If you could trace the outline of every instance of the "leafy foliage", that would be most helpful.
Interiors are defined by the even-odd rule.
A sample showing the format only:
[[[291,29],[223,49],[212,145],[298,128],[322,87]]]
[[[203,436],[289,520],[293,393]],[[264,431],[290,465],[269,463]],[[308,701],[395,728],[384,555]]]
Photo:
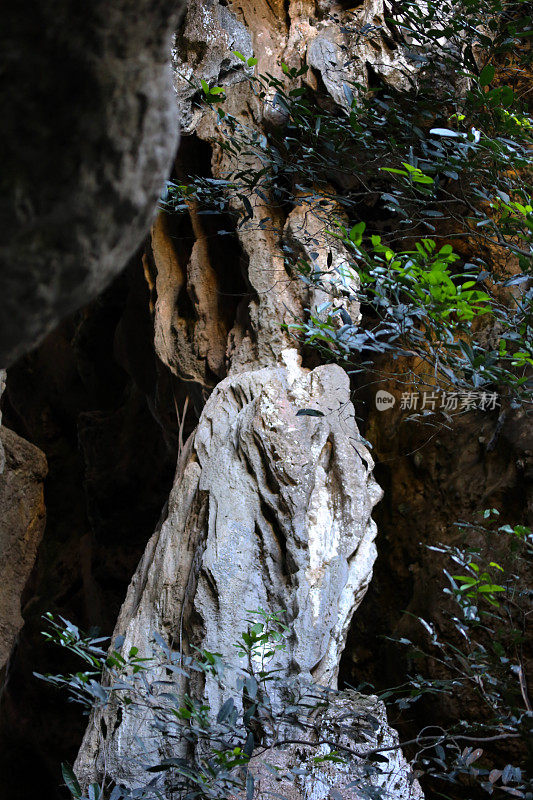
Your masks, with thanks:
[[[526,678],[532,604],[529,586],[533,553],[533,535],[530,529],[521,525],[497,524],[498,510],[488,508],[484,513],[485,523],[475,524],[459,523],[463,538],[458,544],[429,546],[430,550],[443,554],[453,566],[454,575],[446,567],[444,574],[447,584],[442,590],[452,603],[445,615],[455,636],[442,639],[436,621],[417,618],[427,641],[422,643],[403,638],[395,641],[408,650],[412,664],[430,662],[437,668],[440,677],[431,679],[421,671],[411,674],[406,684],[383,693],[381,698],[405,710],[425,696],[447,694],[463,709],[463,716],[443,733],[442,741],[424,754],[422,764],[427,777],[437,784],[456,782],[473,788],[476,784],[491,795],[533,798],[533,763],[530,749],[533,730],[533,714]],[[504,566],[493,559],[495,548],[504,555]],[[504,763],[505,756],[518,757],[518,764]]]
[[[346,249],[343,296],[362,302],[363,319],[339,325],[340,309],[309,307],[307,320],[295,320],[289,329],[303,341],[351,364],[356,356],[386,352],[422,358],[444,386],[452,383],[466,388],[495,386],[515,400],[530,401],[533,332],[530,283],[533,248],[533,214],[530,194],[532,127],[526,104],[531,62],[531,9],[527,2],[502,3],[497,0],[456,0],[442,3],[393,3],[383,27],[343,23],[345,31],[361,42],[382,35],[394,40],[405,88],[374,87],[369,91],[354,79],[343,84],[346,101],[344,109],[327,102],[306,85],[307,67],[294,68],[282,63],[284,79],[269,74],[247,77],[258,97],[278,111],[284,122],[270,130],[259,130],[225,112],[223,87],[202,87],[204,99],[216,108],[221,146],[230,165],[224,176],[215,179],[192,176],[186,185],[169,185],[164,207],[182,213],[193,196],[205,211],[223,209],[237,216],[239,226],[275,226],[272,215],[256,219],[256,212],[304,206],[340,238]],[[286,264],[310,285],[332,291],[323,269],[285,244]],[[359,241],[349,237],[356,229]]]
[[[528,694],[525,665],[528,623],[532,608],[527,579],[533,556],[533,533],[523,525],[498,524],[496,509],[488,509],[483,524],[458,524],[463,534],[459,544],[430,546],[453,565],[453,574],[446,567],[444,592],[451,604],[447,614],[457,638],[442,640],[435,621],[418,618],[426,643],[400,638],[397,644],[406,649],[413,664],[429,660],[438,666],[439,678],[429,678],[421,670],[410,675],[406,683],[381,693],[380,698],[403,711],[425,697],[446,694],[464,709],[462,717],[446,727],[430,723],[408,742],[379,743],[380,722],[374,701],[352,690],[332,691],[300,677],[286,678],[276,666],[276,655],[283,650],[291,629],[283,622],[283,613],[250,612],[248,627],[233,645],[243,667],[229,666],[219,654],[199,649],[194,657],[174,651],[160,635],[155,634],[152,655],[141,658],[135,646],[123,655],[124,639],[118,638],[107,655],[100,648],[102,640],[84,636],[69,622],[46,615],[51,629],[44,636],[78,655],[89,669],[70,675],[38,676],[56,687],[65,687],[73,700],[94,708],[144,720],[136,758],[145,770],[146,780],[136,787],[117,786],[105,775],[84,794],[70,766],[63,765],[63,779],[73,798],[90,800],[177,797],[210,800],[238,795],[253,799],[260,764],[280,785],[276,795],[283,797],[283,782],[297,784],[326,762],[352,767],[340,787],[357,787],[358,796],[372,798],[387,797],[382,778],[394,767],[389,756],[400,747],[411,746],[413,775],[435,785],[452,784],[473,789],[477,786],[490,795],[519,797],[530,800],[533,795],[533,764],[527,755],[533,729],[533,712]],[[197,676],[217,686],[223,699],[218,709],[211,708],[201,692],[196,694]],[[309,755],[284,764],[268,759],[272,753],[296,744]],[[490,557],[495,535],[505,556],[504,566]],[[506,754],[522,759],[522,763],[505,762]],[[154,757],[154,733],[162,745]]]
[[[395,741],[382,743],[376,738],[381,726],[375,698],[366,698],[355,692],[338,692],[319,686],[299,675],[288,679],[275,665],[275,655],[284,649],[290,630],[282,620],[282,613],[268,613],[261,609],[250,613],[247,630],[241,633],[234,647],[244,667],[229,666],[219,654],[202,649],[191,657],[176,651],[158,634],[154,635],[152,655],[140,658],[135,646],[123,655],[124,640],[119,637],[107,655],[99,650],[101,640],[83,636],[72,623],[46,615],[51,630],[44,635],[82,658],[89,670],[69,675],[37,675],[52,686],[66,688],[72,700],[102,713],[110,709],[121,719],[142,720],[136,740],[137,752],[131,759],[146,777],[137,786],[116,785],[105,773],[99,783],[92,783],[85,794],[70,765],[63,764],[63,781],[75,800],[145,800],[165,797],[210,800],[240,796],[253,800],[256,776],[268,776],[277,796],[283,798],[283,783],[298,784],[323,764],[356,764],[350,773],[344,769],[340,776],[345,787],[357,787],[359,797],[371,800],[386,796],[383,778],[395,767],[389,756],[400,747]],[[218,708],[211,708],[198,690],[198,678],[217,688],[223,700]],[[299,754],[283,762],[268,759],[270,754],[298,744]],[[343,713],[329,717],[329,708],[340,708]],[[154,750],[154,741],[162,745]]]

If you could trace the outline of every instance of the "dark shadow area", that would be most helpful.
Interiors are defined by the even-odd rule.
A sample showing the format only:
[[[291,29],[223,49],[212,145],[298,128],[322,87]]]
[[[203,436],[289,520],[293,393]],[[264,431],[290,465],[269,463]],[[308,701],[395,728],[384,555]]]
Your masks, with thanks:
[[[451,428],[406,421],[407,413],[396,408],[383,411],[375,410],[375,390],[388,385],[384,382],[354,391],[357,418],[364,421],[362,433],[374,446],[372,453],[376,461],[375,476],[385,495],[373,512],[378,529],[377,542],[378,555],[369,589],[351,624],[340,668],[339,685],[361,686],[363,692],[382,691],[401,684],[417,673],[433,678],[443,677],[433,660],[413,660],[408,649],[391,641],[389,637],[405,637],[426,647],[427,638],[417,616],[435,623],[441,639],[460,645],[445,613],[453,608],[442,591],[447,584],[443,569],[452,569],[448,559],[425,545],[461,544],[463,534],[454,522],[480,522],[480,509],[498,508],[502,522],[531,524],[531,471],[530,467],[531,429],[527,415],[522,411],[511,412],[499,431],[499,411],[467,413],[456,417]],[[389,719],[404,741],[411,739],[427,724],[448,725],[467,716],[475,720],[480,704],[472,691],[465,706],[446,694],[427,696],[400,714],[395,706],[390,706]],[[504,563],[509,542],[491,540],[491,557]],[[485,796],[479,786],[462,794],[461,787],[447,788],[451,796],[471,799]],[[438,796],[425,787],[427,799]]]
[[[111,633],[135,567],[158,521],[172,485],[177,453],[176,406],[183,407],[187,387],[179,383],[158,360],[153,348],[153,330],[148,293],[139,255],[102,296],[59,326],[40,347],[10,369],[4,403],[4,424],[46,452],[50,472],[45,483],[47,525],[32,575],[21,600],[25,623],[9,662],[0,707],[0,797],[12,800],[59,800],[62,796],[60,762],[74,760],[87,720],[80,707],[67,703],[66,697],[35,679],[32,672],[65,672],[79,667],[39,635],[45,625],[41,617],[47,610],[66,617],[86,631],[96,625],[105,636]],[[184,430],[187,436],[196,421],[191,410]]]

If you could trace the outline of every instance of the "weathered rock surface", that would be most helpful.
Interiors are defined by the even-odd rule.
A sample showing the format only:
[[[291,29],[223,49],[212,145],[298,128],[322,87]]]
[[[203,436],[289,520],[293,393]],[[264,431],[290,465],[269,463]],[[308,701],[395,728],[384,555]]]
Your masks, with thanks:
[[[203,387],[211,388],[226,375],[228,338],[233,322],[233,304],[223,290],[222,270],[215,267],[217,260],[223,269],[224,259],[213,259],[207,243],[208,239],[200,218],[191,207],[191,219],[196,239],[189,253],[179,252],[169,228],[167,215],[159,214],[151,232],[151,262],[153,266],[156,301],[154,309],[154,345],[161,360],[181,379],[194,382]]]
[[[4,104],[0,125],[2,142],[6,152],[0,198],[0,222],[3,234],[0,252],[0,366],[6,366],[38,342],[64,316],[95,297],[125,265],[147,231],[177,145],[178,124],[169,63],[171,39],[182,0],[98,0],[85,5],[62,1],[49,6],[33,1],[12,7],[1,28],[0,50],[2,54],[1,87]]]
[[[363,85],[371,83],[375,75],[394,88],[405,87],[416,77],[418,69],[407,57],[404,43],[397,41],[397,33],[389,27],[383,0],[366,0],[355,8],[339,2],[316,3],[309,0],[290,0],[286,5],[280,0],[237,0],[228,6],[216,0],[192,0],[177,37],[173,57],[178,103],[185,133],[197,132],[204,113],[194,101],[201,78],[211,85],[231,86],[246,79],[248,68],[232,51],[238,51],[247,58],[253,55],[258,59],[257,74],[271,73],[283,78],[281,61],[293,66],[305,63],[320,76],[329,95],[339,106],[350,107],[349,84],[355,81]],[[250,105],[247,110],[257,124],[276,112],[268,99],[257,106]],[[309,73],[304,79],[316,89],[316,79]]]
[[[34,564],[38,546],[44,530],[46,516],[43,493],[43,482],[47,472],[46,458],[40,450],[5,427],[0,427],[0,444],[3,449],[5,461],[4,468],[0,476],[0,584],[2,588],[0,594],[0,672],[5,665],[23,621],[21,613],[20,598]]]
[[[293,767],[305,773],[294,780],[285,779],[281,780],[273,779],[271,769],[262,764],[260,759],[253,758],[250,769],[254,776],[258,798],[270,798],[274,793],[289,800],[323,800],[331,796],[332,789],[345,800],[361,800],[368,797],[367,791],[372,788],[380,790],[383,797],[393,800],[422,800],[423,795],[418,781],[409,775],[409,767],[398,745],[398,733],[388,725],[385,705],[372,696],[366,696],[350,690],[336,697],[327,710],[319,713],[319,727],[322,736],[362,756],[373,749],[380,749],[383,760],[377,769],[365,775],[358,758],[354,757],[341,763],[330,762],[314,763],[317,756],[324,756],[332,751],[329,745],[321,744],[308,747],[293,745],[269,755],[268,765],[285,772]],[[338,731],[363,727],[370,716],[375,720],[376,732],[368,737],[363,744],[354,742],[354,737]],[[366,788],[366,792],[358,790],[358,786]]]
[[[200,81],[227,88],[224,110],[250,131],[261,135],[270,125],[282,130],[286,121],[282,109],[274,101],[274,90],[261,100],[249,80],[251,69],[231,51],[257,58],[257,74],[269,73],[284,81],[281,61],[298,68],[304,63],[310,68],[301,80],[315,90],[320,84],[329,101],[347,109],[350,105],[352,81],[372,86],[376,79],[393,87],[403,87],[416,78],[418,67],[408,60],[404,46],[388,26],[382,0],[369,0],[352,9],[341,3],[315,3],[308,0],[291,0],[287,3],[264,0],[237,0],[229,5],[215,1],[192,0],[177,35],[173,57],[174,79],[183,132],[210,146],[212,178],[225,179],[234,169],[257,171],[264,165],[250,153],[240,152],[237,161],[221,147],[221,132],[213,113],[199,103]],[[304,317],[306,308],[318,306],[321,298],[304,291],[301,283],[287,270],[286,245],[307,256],[314,250],[322,250],[319,260],[321,267],[333,243],[322,234],[316,235],[322,224],[302,205],[289,213],[278,204],[255,195],[250,197],[255,219],[239,226],[236,234],[246,260],[248,292],[226,337],[225,360],[221,356],[223,343],[220,330],[205,342],[202,359],[216,361],[219,375],[279,363],[282,351],[293,342],[281,323],[289,324]],[[163,360],[179,374],[192,374],[191,366],[180,352],[179,345],[171,358],[168,354],[169,324],[165,325],[163,315],[156,316],[156,345]],[[206,245],[198,231],[194,230],[195,243],[188,274],[200,258],[202,275],[212,269],[214,264],[202,254]],[[203,317],[186,319],[175,309],[173,331],[187,329],[187,338],[198,323],[200,338],[205,327]],[[168,293],[178,295],[184,272],[183,267],[158,303],[163,309]],[[332,268],[338,267],[343,257],[340,247],[333,247]],[[242,210],[242,201],[233,195],[228,202],[235,213]],[[154,251],[155,260],[161,261],[167,248],[164,244],[159,255]],[[358,320],[358,308],[349,309],[352,319]],[[263,227],[256,223],[262,219],[269,220]],[[152,248],[158,248],[157,238],[152,240]]]
[[[5,388],[6,378],[6,371],[1,369],[0,370],[0,403]],[[3,446],[0,440],[0,475],[2,475],[5,465],[5,454]],[[0,425],[1,427],[2,417],[1,404],[0,407]]]
[[[2,414],[0,409],[0,627],[0,675],[3,670],[11,652],[15,639],[23,623],[20,604],[20,598],[34,564],[37,549],[44,531],[46,515],[43,493],[43,482],[47,472],[47,465],[44,453],[9,429],[1,426]],[[5,389],[6,371],[0,369],[0,400]]]
[[[234,237],[219,238],[217,227],[236,226],[232,216],[220,214],[216,226],[191,202],[184,221],[159,216],[143,261],[151,301],[140,292],[108,336],[101,336],[108,315],[89,312],[71,340],[45,343],[43,357],[28,367],[16,397],[35,390],[28,428],[42,433],[56,459],[50,458],[53,514],[48,555],[39,560],[25,629],[19,637],[16,691],[11,687],[0,730],[3,772],[13,772],[7,791],[43,795],[41,771],[24,786],[18,777],[30,761],[17,742],[29,742],[31,728],[54,732],[49,709],[40,698],[40,718],[23,713],[34,655],[42,601],[110,629],[134,564],[157,517],[169,464],[166,444],[179,440],[175,417],[190,398],[198,413],[212,389],[198,426],[182,455],[168,506],[131,583],[116,629],[125,635],[125,646],[145,651],[155,630],[180,648],[205,647],[233,660],[233,643],[250,608],[287,609],[293,637],[276,663],[282,673],[334,687],[350,621],[368,586],[375,556],[372,508],[380,494],[355,422],[345,373],[332,365],[305,372],[287,347],[294,342],[281,324],[299,320],[329,297],[294,280],[285,259],[287,248],[317,265],[354,323],[360,318],[357,303],[348,304],[337,281],[346,254],[303,203],[279,204],[253,196],[254,220],[233,229]],[[0,367],[34,344],[61,316],[98,293],[140,244],[176,145],[175,108],[166,61],[177,4],[174,0],[98,0],[78,10],[63,0],[49,12],[32,0],[13,12],[4,30],[8,105],[1,124],[11,153],[0,209],[4,232]],[[387,20],[383,0],[365,0],[354,8],[327,0],[191,0],[173,52],[177,107],[192,146],[179,155],[176,173],[194,172],[200,160],[203,175],[223,179],[236,164],[222,147],[214,116],[197,102],[200,81],[229,87],[225,109],[256,134],[285,126],[286,116],[271,94],[260,100],[249,83],[250,70],[231,50],[258,58],[257,71],[283,78],[279,62],[310,68],[301,81],[319,92],[322,103],[349,109],[352,83],[406,87],[418,69]],[[393,660],[372,638],[381,619],[409,606],[414,613],[436,601],[426,579],[412,580],[417,570],[433,577],[436,569],[416,563],[418,541],[446,532],[450,507],[479,507],[482,498],[520,493],[531,473],[531,448],[523,419],[507,420],[499,447],[511,445],[517,462],[502,471],[503,456],[473,453],[491,428],[490,420],[444,444],[418,441],[398,451],[398,433],[370,416],[371,437],[385,461],[390,460],[388,503],[381,514],[391,540],[366,622],[351,628],[351,647],[359,663],[343,667],[348,678],[371,661],[370,679]],[[3,514],[0,542],[0,670],[21,625],[19,597],[30,573],[44,524],[42,482],[47,469],[41,452],[7,430],[0,432],[0,502]],[[84,781],[103,774],[132,785],[144,778],[136,736],[151,737],[150,721],[94,714],[76,765]],[[279,789],[293,800],[321,800],[360,776],[356,763],[347,768],[321,763],[307,780],[274,787],[264,781],[259,793]],[[376,699],[356,695],[334,704],[321,721],[327,731],[336,715],[372,713],[379,722],[375,738],[364,746],[397,746],[398,739]],[[398,800],[421,797],[400,751],[394,748],[377,784]],[[279,755],[282,767],[310,764],[304,750],[293,746]],[[217,685],[196,689],[216,708],[221,700]],[[113,350],[129,379],[106,362]],[[57,713],[54,730],[75,741]],[[239,168],[260,169],[250,155],[238,160]],[[231,197],[230,210],[242,213],[242,199]],[[54,756],[48,782],[56,790]],[[152,358],[151,308],[154,345],[162,364]],[[296,415],[307,407],[323,416]],[[164,753],[157,734],[151,744]],[[470,443],[459,457],[461,441]]]
[[[381,493],[371,474],[372,459],[360,440],[349,395],[348,376],[338,367],[331,365],[308,371],[299,367],[295,351],[284,352],[284,365],[241,373],[218,384],[209,399],[182,460],[162,527],[154,534],[130,586],[115,632],[125,635],[124,649],[136,646],[145,653],[155,630],[182,647],[198,646],[222,654],[230,663],[236,660],[233,644],[239,631],[246,629],[247,609],[286,610],[293,634],[286,650],[278,656],[282,672],[334,686],[349,623],[368,586],[376,553],[374,543],[376,528],[370,514]],[[103,742],[100,724],[94,719],[87,732],[76,764],[83,781],[104,773],[131,785],[143,775],[135,764],[137,724],[125,717],[121,720],[106,717],[108,736]],[[207,686],[207,699],[214,709],[219,702],[217,686]],[[298,410],[312,408],[322,416],[297,415]]]
[[[313,286],[309,288],[308,297],[309,308],[314,315],[321,316],[323,305],[337,307],[342,306],[356,325],[361,320],[360,304],[351,298],[360,283],[356,272],[349,264],[348,254],[343,245],[328,232],[328,223],[323,213],[319,213],[303,204],[296,204],[288,216],[284,228],[284,241],[296,256],[303,256],[305,260],[321,273],[323,284],[327,291]],[[342,216],[340,209],[332,209],[341,220]],[[337,317],[339,326],[343,324],[342,318]]]
[[[224,240],[213,246],[215,232],[192,201],[180,224],[160,216],[143,263],[152,293],[156,352],[176,376],[212,393],[181,459],[165,518],[149,544],[131,584],[115,630],[126,638],[122,647],[148,652],[151,636],[156,631],[179,648],[204,647],[235,663],[233,641],[246,624],[247,609],[287,610],[292,634],[286,651],[277,655],[280,672],[334,687],[350,620],[368,586],[375,557],[375,527],[370,514],[381,493],[371,474],[372,461],[359,436],[350,399],[348,377],[340,368],[331,365],[310,371],[301,369],[289,332],[282,326],[303,318],[305,308],[317,309],[323,298],[294,279],[286,264],[287,247],[326,268],[340,268],[345,254],[302,203],[289,209],[254,195],[254,221],[237,226],[233,239],[238,243],[233,266],[224,261]],[[306,61],[311,69],[305,79],[315,89],[321,80],[331,102],[350,103],[342,82],[354,79],[370,83],[376,75],[395,86],[406,77],[390,69],[393,60],[405,67],[394,42],[385,36],[379,49],[363,40],[355,54],[348,34],[340,30],[354,17],[338,6],[327,8],[307,2],[235,2],[230,5],[192,0],[177,36],[173,57],[178,106],[190,144],[177,158],[176,175],[180,181],[195,170],[194,152],[202,154],[202,175],[223,180],[236,165],[223,147],[214,115],[196,103],[199,81],[229,87],[224,109],[253,131],[284,125],[283,115],[268,96],[263,102],[253,91],[245,65],[231,50],[258,58],[257,70],[284,78],[278,58],[295,67]],[[164,754],[164,746],[142,715],[134,720],[109,709],[93,715],[75,766],[83,783],[104,776],[134,787],[146,780],[137,733],[149,740],[149,749]],[[320,798],[347,776],[324,771],[293,796]],[[417,796],[418,788],[411,790],[403,756],[394,750],[390,772],[400,776],[398,785],[386,784],[396,798]],[[244,272],[244,290],[239,303],[229,304],[221,278],[236,266]],[[357,13],[360,26],[383,19],[380,3],[365,3]],[[214,710],[220,705],[220,689],[209,681],[199,690]],[[380,706],[378,741],[397,742]],[[239,154],[238,169],[259,170],[262,164],[253,154]],[[228,199],[231,212],[242,212],[242,201],[234,193]],[[298,410],[311,408],[321,416],[296,415]],[[357,304],[347,310],[355,321],[360,317]],[[302,754],[285,752],[286,758],[295,764]],[[361,709],[373,699],[361,699]]]

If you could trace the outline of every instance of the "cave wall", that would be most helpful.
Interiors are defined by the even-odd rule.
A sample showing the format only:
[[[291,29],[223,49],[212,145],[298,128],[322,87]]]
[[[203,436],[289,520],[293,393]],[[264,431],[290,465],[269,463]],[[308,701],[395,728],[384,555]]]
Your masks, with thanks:
[[[3,671],[12,649],[17,634],[23,624],[20,605],[20,597],[33,567],[38,547],[44,531],[46,515],[43,493],[43,482],[47,472],[47,463],[43,452],[3,425],[0,431],[3,464],[0,472],[0,506],[3,510],[2,517],[2,531],[0,539],[0,579],[2,587],[0,602],[0,676]]]
[[[179,135],[169,62],[171,37],[183,6],[179,0],[98,0],[85,5],[64,0],[47,5],[34,0],[25,5],[14,5],[6,12],[0,35],[2,66],[0,72],[4,111],[0,124],[5,156],[0,195],[0,217],[3,234],[0,252],[0,366],[6,367],[41,340],[65,316],[98,295],[123,268],[145,236],[170,168]]]

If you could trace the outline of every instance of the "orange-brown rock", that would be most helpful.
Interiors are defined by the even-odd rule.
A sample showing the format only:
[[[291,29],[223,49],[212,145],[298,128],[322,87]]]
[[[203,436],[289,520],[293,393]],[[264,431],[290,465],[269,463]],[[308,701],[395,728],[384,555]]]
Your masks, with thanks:
[[[0,595],[0,670],[4,667],[23,622],[20,604],[20,598],[32,569],[40,541],[44,531],[46,515],[43,492],[43,482],[47,472],[46,459],[42,451],[7,428],[0,428],[0,438],[5,454],[5,466],[0,478],[0,584],[2,588]]]

